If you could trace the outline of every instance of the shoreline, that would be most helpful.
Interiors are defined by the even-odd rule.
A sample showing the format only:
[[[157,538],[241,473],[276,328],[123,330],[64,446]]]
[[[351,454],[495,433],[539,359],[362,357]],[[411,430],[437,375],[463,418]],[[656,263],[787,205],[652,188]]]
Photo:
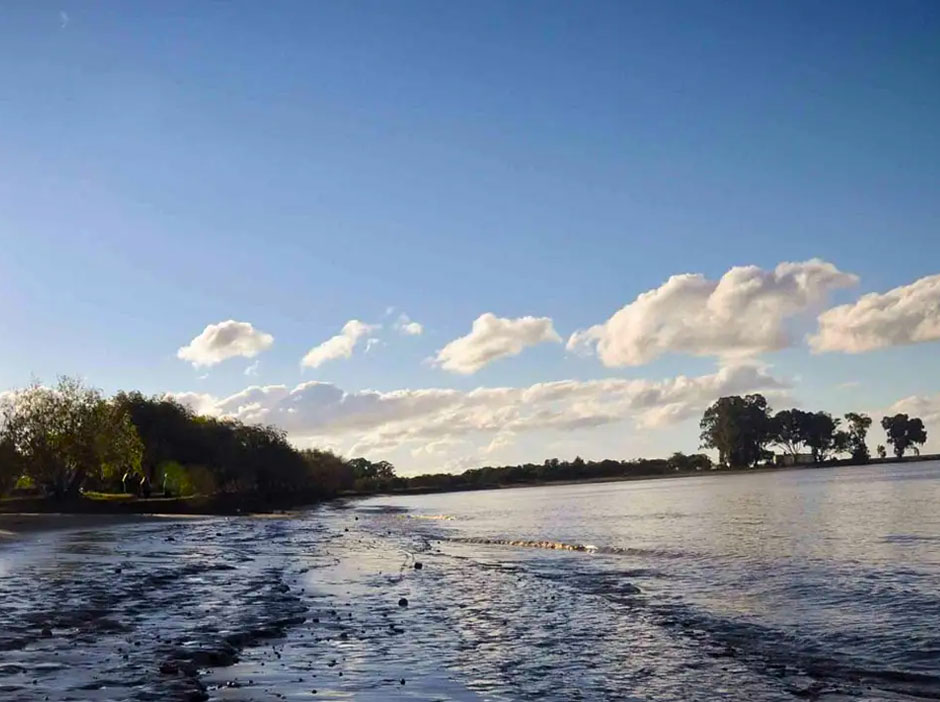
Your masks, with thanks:
[[[197,518],[205,515],[163,514],[134,514],[50,512],[16,512],[0,513],[0,545],[41,533],[62,530],[108,527],[121,524],[150,522],[159,520],[174,521],[189,518]]]
[[[536,487],[546,487],[560,485],[596,484],[653,480],[775,473],[860,467],[875,465],[883,465],[940,461],[940,454],[925,454],[921,456],[911,456],[900,459],[894,458],[875,458],[863,463],[843,462],[782,466],[762,466],[754,468],[728,468],[697,471],[686,471],[660,474],[616,476],[550,481],[539,481],[455,487],[447,489],[441,489],[433,487],[395,490],[375,493],[346,493],[340,497],[365,497],[381,495],[405,495],[428,494]]]
[[[41,498],[9,498],[0,500],[0,543],[34,533],[61,529],[88,528],[138,521],[201,518],[216,516],[273,516],[286,515],[327,502],[382,496],[414,495],[592,484],[773,473],[923,462],[940,460],[940,453],[902,458],[876,458],[864,463],[845,461],[822,464],[703,470],[644,475],[629,475],[563,480],[457,486],[447,488],[427,487],[405,488],[389,491],[367,492],[345,491],[331,498],[280,504],[248,498],[243,506],[237,506],[232,501],[196,496],[189,498],[150,498],[115,501],[88,499],[70,502],[57,502]]]

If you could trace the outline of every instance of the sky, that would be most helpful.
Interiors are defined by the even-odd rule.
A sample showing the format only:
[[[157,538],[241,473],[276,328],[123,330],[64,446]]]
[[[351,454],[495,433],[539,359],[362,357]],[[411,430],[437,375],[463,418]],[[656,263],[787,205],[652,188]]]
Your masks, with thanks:
[[[697,450],[700,413],[720,395],[763,392],[773,406],[873,413],[872,447],[885,439],[876,421],[886,412],[907,411],[925,418],[932,450],[940,450],[940,9],[936,2],[523,2],[36,2],[0,5],[0,391],[73,374],[108,393],[123,389],[172,395],[203,413],[280,425],[294,443],[393,461],[401,475],[561,458],[636,458]]]

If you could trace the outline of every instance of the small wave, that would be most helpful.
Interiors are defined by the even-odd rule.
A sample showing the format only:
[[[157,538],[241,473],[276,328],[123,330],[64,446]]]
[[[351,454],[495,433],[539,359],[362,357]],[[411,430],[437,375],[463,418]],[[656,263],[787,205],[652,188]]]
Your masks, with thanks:
[[[503,539],[495,539],[472,537],[453,539],[457,542],[487,545],[495,545],[545,549],[554,550],[560,550],[584,552],[597,552],[599,549],[595,546],[587,544],[572,544],[563,542],[553,541],[517,540]]]
[[[543,540],[507,539],[480,537],[455,537],[447,540],[458,543],[545,549],[550,550],[558,550],[596,554],[626,556],[662,558],[672,559],[685,557],[685,554],[657,549],[625,548],[598,546],[592,544],[570,543],[561,541]]]
[[[408,515],[407,514],[408,518],[415,519],[427,520],[436,521],[454,521],[456,518],[450,515],[440,514],[435,515]]]

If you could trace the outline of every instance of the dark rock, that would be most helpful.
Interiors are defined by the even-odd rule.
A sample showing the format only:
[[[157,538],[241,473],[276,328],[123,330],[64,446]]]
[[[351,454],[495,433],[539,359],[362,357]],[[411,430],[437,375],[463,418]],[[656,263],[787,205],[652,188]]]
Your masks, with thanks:
[[[179,667],[175,664],[171,662],[165,662],[161,664],[159,669],[161,674],[168,675],[175,675],[179,673]]]
[[[44,638],[51,638],[53,635],[51,629],[47,628],[43,628],[41,631],[41,636]]]
[[[403,597],[399,599],[398,604],[401,607],[407,607],[409,604],[408,599]]]
[[[415,562],[414,567],[415,570],[419,570],[423,569],[423,565],[422,562]]]
[[[400,685],[405,685],[406,682],[404,678],[401,678],[399,682],[400,682]]]

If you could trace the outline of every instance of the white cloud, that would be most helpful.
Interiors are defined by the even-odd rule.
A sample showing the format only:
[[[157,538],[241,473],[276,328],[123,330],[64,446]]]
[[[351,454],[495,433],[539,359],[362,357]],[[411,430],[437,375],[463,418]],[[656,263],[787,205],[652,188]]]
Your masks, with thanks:
[[[449,342],[436,356],[435,363],[449,371],[462,374],[472,374],[491,362],[503,358],[517,355],[527,347],[544,342],[552,342],[561,343],[561,339],[555,330],[551,319],[546,317],[537,318],[529,316],[513,319],[496,317],[493,313],[485,313],[476,319],[469,334]]]
[[[888,347],[940,340],[940,274],[922,278],[909,285],[897,287],[885,293],[873,293],[862,296],[857,302],[831,308],[820,315],[818,332],[810,338],[811,349],[818,352],[836,351],[858,353]]]
[[[349,453],[380,456],[404,447],[417,457],[460,452],[461,444],[468,440],[488,442],[491,451],[510,445],[516,436],[541,432],[574,432],[631,420],[642,427],[659,427],[694,417],[719,396],[764,390],[777,391],[789,386],[764,369],[754,365],[738,365],[697,377],[680,376],[660,381],[615,378],[589,381],[564,380],[521,387],[482,387],[468,392],[439,388],[346,392],[331,383],[307,382],[290,389],[282,385],[250,387],[230,397],[212,400],[193,392],[173,396],[207,414],[236,418],[245,422],[270,423],[285,429],[296,443],[307,445],[310,441],[344,447]]]
[[[786,347],[792,342],[784,321],[824,301],[830,291],[855,284],[858,277],[839,271],[834,265],[817,259],[800,263],[781,263],[771,272],[755,266],[733,267],[717,281],[709,280],[700,274],[673,275],[660,287],[641,294],[603,323],[574,333],[566,346],[571,351],[595,351],[605,366],[633,366],[645,364],[666,353],[681,353],[702,356],[716,356],[728,359],[741,358]]]
[[[218,399],[212,395],[207,393],[185,392],[179,392],[177,393],[165,393],[165,398],[174,400],[187,407],[195,413],[199,415],[208,416],[217,416],[221,413],[218,407]]]
[[[249,376],[257,376],[259,371],[260,361],[256,360],[245,368],[244,375]]]
[[[356,345],[365,337],[378,328],[381,325],[372,325],[353,319],[346,323],[339,334],[312,348],[303,358],[301,362],[302,367],[316,368],[329,361],[341,358],[350,358]]]
[[[183,360],[190,361],[194,367],[211,366],[233,357],[252,358],[273,345],[274,336],[255,329],[250,323],[228,320],[209,325],[187,345],[177,350],[177,357]]]
[[[395,328],[400,334],[415,336],[423,334],[423,325],[410,319],[407,314],[401,313],[395,323]]]
[[[940,394],[929,396],[910,396],[902,399],[896,402],[888,408],[886,414],[891,415],[899,413],[904,413],[915,417],[919,417],[924,420],[925,424],[935,424],[940,423]]]

